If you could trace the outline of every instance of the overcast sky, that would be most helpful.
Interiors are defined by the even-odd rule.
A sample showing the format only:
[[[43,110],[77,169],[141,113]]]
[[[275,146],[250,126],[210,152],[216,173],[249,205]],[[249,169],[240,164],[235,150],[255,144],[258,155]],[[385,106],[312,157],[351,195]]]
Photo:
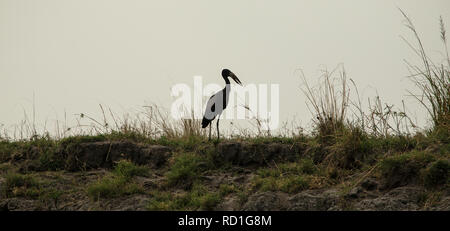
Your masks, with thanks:
[[[399,35],[412,38],[397,7],[401,8],[412,18],[430,55],[439,60],[442,47],[439,36],[439,16],[443,15],[445,24],[450,25],[450,1],[446,0],[339,0],[291,0],[276,1],[254,0],[230,0],[226,1],[210,0],[150,0],[0,0],[0,124],[7,126],[23,120],[23,109],[30,113],[34,94],[38,121],[62,119],[65,111],[69,117],[76,113],[84,112],[96,116],[100,116],[99,103],[111,107],[119,113],[141,107],[150,102],[169,108],[174,99],[170,95],[170,88],[177,83],[193,84],[193,75],[203,76],[204,84],[211,83],[223,84],[220,74],[222,68],[228,68],[238,75],[243,83],[255,83],[280,84],[280,112],[282,121],[295,117],[306,125],[310,116],[305,104],[305,98],[299,88],[301,81],[296,70],[300,68],[313,83],[323,65],[332,69],[343,62],[350,78],[357,83],[365,96],[373,95],[376,89],[382,98],[388,102],[399,105],[402,99],[408,99],[406,90],[412,84],[404,77],[409,74],[402,59],[418,61]],[[423,111],[411,103],[410,110],[419,117],[424,116]]]

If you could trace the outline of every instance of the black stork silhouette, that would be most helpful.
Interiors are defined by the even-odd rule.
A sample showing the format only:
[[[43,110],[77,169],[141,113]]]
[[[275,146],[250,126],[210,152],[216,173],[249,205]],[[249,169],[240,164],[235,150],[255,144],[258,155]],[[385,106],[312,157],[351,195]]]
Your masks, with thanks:
[[[217,115],[217,133],[218,139],[220,138],[219,129],[219,121],[221,113],[226,109],[228,103],[230,90],[231,90],[230,82],[228,77],[230,77],[238,84],[242,86],[241,82],[234,73],[227,69],[222,69],[222,76],[225,81],[226,85],[224,89],[218,92],[211,96],[207,103],[205,113],[202,122],[202,128],[206,128],[209,124],[210,129],[209,130],[209,141],[211,138],[211,124]]]

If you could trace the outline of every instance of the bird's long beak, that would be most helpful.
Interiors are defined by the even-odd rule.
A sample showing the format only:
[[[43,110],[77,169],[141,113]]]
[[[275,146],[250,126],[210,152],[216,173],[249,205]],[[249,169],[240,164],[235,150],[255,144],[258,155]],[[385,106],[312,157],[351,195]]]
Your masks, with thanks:
[[[234,73],[230,73],[230,77],[238,84],[242,86],[242,83],[241,82]]]

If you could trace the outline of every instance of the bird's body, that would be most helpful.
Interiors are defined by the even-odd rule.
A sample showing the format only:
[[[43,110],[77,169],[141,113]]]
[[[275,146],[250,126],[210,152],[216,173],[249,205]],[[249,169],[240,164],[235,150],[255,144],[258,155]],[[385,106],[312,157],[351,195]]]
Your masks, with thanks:
[[[216,117],[216,116],[221,114],[227,106],[229,99],[229,95],[231,87],[229,83],[228,83],[224,89],[218,92],[211,96],[207,103],[205,114],[202,121],[202,128],[206,128]]]
[[[228,77],[231,77],[236,83],[241,84],[240,80],[233,73],[227,69],[222,70],[222,76],[224,79],[226,84],[225,88],[211,96],[207,103],[207,104],[204,116],[202,120],[202,128],[206,128],[210,124],[210,133],[209,138],[211,138],[211,124],[213,120],[217,117],[217,127],[218,139],[219,137],[219,121],[221,113],[226,109],[229,99],[229,95],[231,90],[231,86]]]

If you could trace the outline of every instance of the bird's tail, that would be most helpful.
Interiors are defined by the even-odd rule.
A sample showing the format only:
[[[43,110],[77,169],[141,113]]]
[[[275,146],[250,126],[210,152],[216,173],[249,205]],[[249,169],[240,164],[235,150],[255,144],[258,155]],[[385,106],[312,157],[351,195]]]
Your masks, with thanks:
[[[205,117],[203,117],[202,124],[202,128],[206,128],[211,122],[213,120],[210,120]]]

